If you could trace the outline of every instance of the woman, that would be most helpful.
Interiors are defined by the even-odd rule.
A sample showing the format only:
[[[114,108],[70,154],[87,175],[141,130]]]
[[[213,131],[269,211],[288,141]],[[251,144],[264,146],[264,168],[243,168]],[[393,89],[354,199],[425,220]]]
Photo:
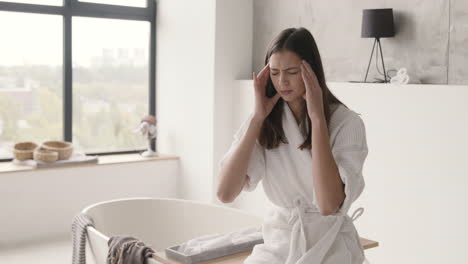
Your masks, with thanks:
[[[307,264],[331,263],[336,264],[362,264],[365,258],[353,220],[347,214],[351,204],[359,197],[365,187],[361,169],[368,153],[364,123],[357,113],[349,109],[330,92],[326,84],[320,56],[314,39],[310,32],[303,28],[290,28],[281,32],[271,45],[266,55],[265,66],[258,76],[253,72],[255,96],[255,111],[242,125],[234,136],[234,141],[229,150],[220,161],[220,181],[217,194],[221,202],[232,202],[242,190],[253,191],[261,180],[266,194],[273,206],[265,218],[262,227],[264,243],[255,246],[251,254],[243,263],[250,264],[268,263]]]

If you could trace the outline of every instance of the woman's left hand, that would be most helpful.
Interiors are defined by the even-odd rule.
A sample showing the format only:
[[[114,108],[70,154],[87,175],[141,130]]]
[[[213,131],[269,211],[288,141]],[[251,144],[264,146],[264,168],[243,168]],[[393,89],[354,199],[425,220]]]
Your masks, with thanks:
[[[310,65],[304,60],[302,60],[301,67],[301,72],[302,78],[304,82],[306,91],[303,97],[306,101],[308,114],[311,119],[313,118],[320,117],[318,118],[324,117],[322,90],[319,83],[317,78]]]

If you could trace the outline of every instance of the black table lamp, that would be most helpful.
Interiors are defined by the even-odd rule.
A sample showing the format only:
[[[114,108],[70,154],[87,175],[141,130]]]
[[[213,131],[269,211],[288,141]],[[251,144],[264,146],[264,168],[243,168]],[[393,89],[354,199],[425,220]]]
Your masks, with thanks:
[[[376,44],[377,44],[381,56],[385,82],[387,82],[387,79],[380,40],[380,38],[391,37],[395,35],[394,29],[393,14],[393,9],[389,8],[384,9],[364,9],[362,15],[362,25],[361,38],[375,38],[373,47],[369,61],[364,82],[366,82],[369,70],[370,65]],[[376,52],[376,61],[378,58],[378,49]]]

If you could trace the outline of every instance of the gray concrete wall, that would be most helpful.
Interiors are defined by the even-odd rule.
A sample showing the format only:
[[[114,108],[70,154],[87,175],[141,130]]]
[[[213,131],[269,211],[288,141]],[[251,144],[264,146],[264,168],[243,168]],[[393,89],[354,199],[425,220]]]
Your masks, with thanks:
[[[450,0],[450,34],[449,64],[448,77],[451,84],[468,84],[468,0]]]
[[[316,39],[322,58],[328,81],[360,81],[364,79],[374,39],[360,37],[361,31],[362,9],[375,8],[393,8],[396,32],[396,37],[381,39],[386,69],[398,69],[402,67],[406,67],[411,78],[410,83],[452,84],[468,84],[468,44],[468,1],[464,0],[386,0],[332,0],[328,1],[318,0],[254,0],[254,18],[253,59],[252,64],[254,71],[262,68],[266,51],[271,40],[282,30],[288,27],[304,27],[310,30]],[[376,77],[383,78],[376,69],[374,56],[367,81],[373,81]]]

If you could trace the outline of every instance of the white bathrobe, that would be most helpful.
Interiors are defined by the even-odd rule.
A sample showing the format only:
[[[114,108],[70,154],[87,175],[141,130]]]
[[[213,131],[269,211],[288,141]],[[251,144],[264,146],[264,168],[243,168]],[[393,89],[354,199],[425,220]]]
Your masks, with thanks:
[[[309,149],[302,150],[298,148],[305,139],[300,132],[299,127],[288,104],[283,102],[283,129],[289,144],[280,143],[278,148],[268,150],[261,147],[257,140],[249,162],[247,171],[248,179],[243,187],[243,191],[253,191],[261,180],[264,191],[273,205],[265,217],[262,227],[264,243],[255,246],[250,256],[245,260],[244,264],[321,264],[362,264],[365,258],[363,249],[353,222],[358,217],[349,217],[347,213],[351,205],[361,194],[365,185],[362,173],[362,167],[368,153],[364,123],[357,113],[339,104],[333,113],[329,127],[331,132],[330,137],[330,145],[342,180],[345,185],[345,200],[337,213],[327,216],[319,215],[314,189],[312,174],[312,155]],[[252,114],[245,121],[234,136],[234,141],[228,151],[222,158],[218,166],[222,166],[225,159],[232,154],[248,127]],[[356,211],[362,214],[362,207]]]

